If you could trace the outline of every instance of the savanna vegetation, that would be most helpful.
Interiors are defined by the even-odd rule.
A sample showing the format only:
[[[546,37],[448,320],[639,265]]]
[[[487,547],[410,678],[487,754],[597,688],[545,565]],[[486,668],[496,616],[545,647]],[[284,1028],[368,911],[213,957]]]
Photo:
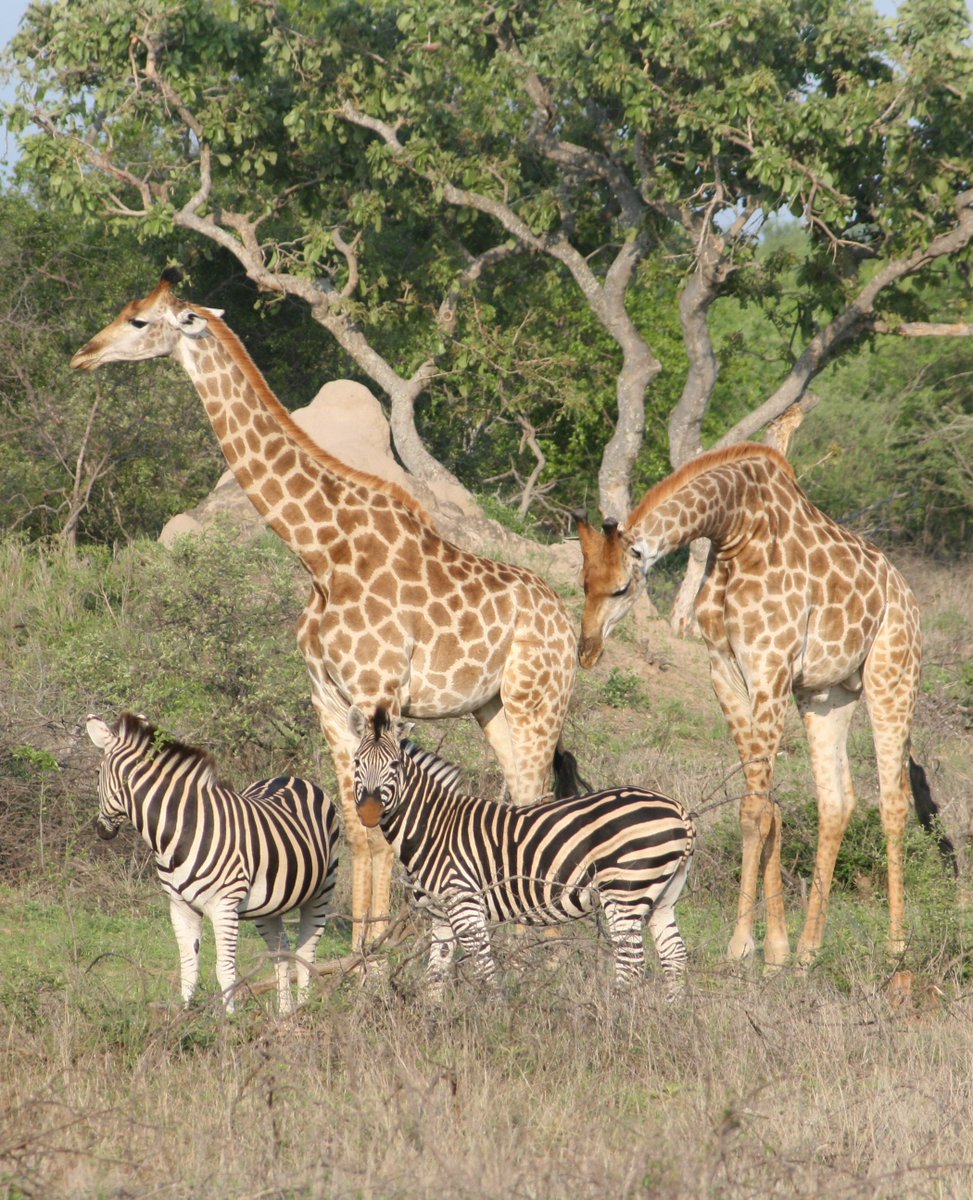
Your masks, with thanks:
[[[33,3],[6,58],[19,92],[7,115],[21,148],[0,200],[0,1197],[280,1197],[956,1197],[968,1194],[973,1160],[973,932],[969,907],[970,725],[973,720],[973,573],[966,554],[973,499],[973,357],[969,290],[973,55],[962,0],[912,0],[888,23],[862,0],[659,4],[275,3]],[[178,737],[211,750],[234,784],[290,769],[334,785],[293,634],[305,577],[277,539],[219,525],[166,549],[155,540],[167,517],[200,501],[223,469],[218,447],[189,381],[169,362],[117,367],[81,379],[68,372],[70,354],[173,262],[187,272],[186,295],[224,310],[279,396],[294,408],[336,376],[365,381],[387,405],[397,454],[415,475],[457,478],[488,514],[540,543],[530,557],[578,612],[579,582],[542,548],[568,533],[570,510],[584,503],[610,516],[701,447],[756,436],[796,403],[806,418],[788,448],[807,491],[822,508],[878,542],[903,569],[922,603],[926,656],[914,741],[961,862],[955,879],[915,823],[909,828],[906,955],[887,960],[882,841],[868,722],[857,719],[851,745],[859,805],[843,849],[823,953],[806,976],[723,960],[736,902],[738,765],[697,644],[670,632],[686,558],[667,563],[597,669],[580,677],[564,736],[590,782],[655,785],[703,813],[697,863],[680,911],[693,982],[683,1003],[667,1006],[652,977],[639,996],[612,995],[607,945],[592,921],[543,942],[497,930],[508,1002],[486,1004],[464,978],[439,1012],[421,1002],[422,926],[405,917],[377,986],[363,989],[351,967],[345,872],[313,1002],[295,1021],[275,1020],[262,941],[243,937],[244,1004],[232,1021],[221,1015],[210,958],[197,1004],[178,1011],[176,948],[147,854],[132,832],[107,846],[93,838],[96,753],[82,733],[85,714],[140,710]],[[795,715],[776,770],[790,911],[796,933],[811,871],[816,821],[804,739]],[[422,725],[417,737],[463,767],[472,789],[497,794],[502,777],[469,720]]]

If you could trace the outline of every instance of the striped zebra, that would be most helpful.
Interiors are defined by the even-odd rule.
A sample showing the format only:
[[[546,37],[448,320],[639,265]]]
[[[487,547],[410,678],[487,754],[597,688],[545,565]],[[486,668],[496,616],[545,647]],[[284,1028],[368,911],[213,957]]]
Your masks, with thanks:
[[[431,999],[441,999],[450,971],[456,939],[471,958],[476,977],[495,986],[496,970],[489,942],[488,922],[511,921],[548,926],[603,909],[614,956],[616,984],[626,986],[642,980],[644,972],[644,925],[647,919],[671,1000],[681,991],[687,950],[675,922],[674,907],[685,883],[695,843],[695,823],[677,801],[633,786],[517,806],[461,793],[457,768],[401,738],[409,730],[380,707],[371,719],[352,706],[348,724],[359,743],[354,760],[355,799],[359,818],[366,827],[379,826],[404,866],[416,903],[430,910],[434,929],[425,982]]]
[[[334,888],[338,862],[336,809],[322,790],[308,780],[287,776],[256,782],[241,793],[219,783],[211,755],[166,738],[142,717],[125,713],[114,727],[93,716],[87,717],[86,732],[103,754],[99,774],[99,811],[95,826],[100,838],[112,839],[127,817],[154,853],[159,878],[170,903],[170,914],[180,954],[182,1000],[188,1005],[195,991],[199,972],[200,933],[204,915],[211,919],[216,941],[216,973],[227,1013],[233,1011],[239,920],[253,920],[275,958],[279,1012],[293,1012],[287,955],[291,946],[281,916],[297,908],[301,912],[296,951],[299,1003],[308,995],[313,960]]]

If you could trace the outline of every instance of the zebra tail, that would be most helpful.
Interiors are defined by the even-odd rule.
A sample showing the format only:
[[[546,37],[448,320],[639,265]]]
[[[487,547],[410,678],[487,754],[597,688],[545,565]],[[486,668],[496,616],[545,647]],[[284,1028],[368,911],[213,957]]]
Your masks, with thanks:
[[[943,830],[939,817],[939,808],[932,796],[925,769],[910,756],[909,761],[909,774],[915,809],[919,821],[925,831],[936,839],[940,855],[945,865],[952,870],[953,875],[958,875],[957,857],[953,843]]]
[[[559,799],[582,795],[591,791],[591,785],[581,777],[575,756],[571,752],[564,749],[560,740],[555,749],[554,757],[555,797]]]

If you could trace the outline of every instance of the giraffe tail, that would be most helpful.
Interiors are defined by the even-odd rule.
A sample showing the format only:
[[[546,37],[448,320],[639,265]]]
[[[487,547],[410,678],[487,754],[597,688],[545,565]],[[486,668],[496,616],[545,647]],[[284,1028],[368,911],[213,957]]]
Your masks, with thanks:
[[[591,791],[591,785],[581,777],[575,756],[569,751],[565,750],[560,740],[555,748],[554,759],[555,793],[556,798],[564,798],[581,795]]]
[[[945,865],[951,869],[954,875],[958,875],[958,863],[953,843],[943,830],[939,815],[939,808],[932,796],[924,768],[909,755],[909,776],[917,817],[924,830],[936,839],[940,855]]]

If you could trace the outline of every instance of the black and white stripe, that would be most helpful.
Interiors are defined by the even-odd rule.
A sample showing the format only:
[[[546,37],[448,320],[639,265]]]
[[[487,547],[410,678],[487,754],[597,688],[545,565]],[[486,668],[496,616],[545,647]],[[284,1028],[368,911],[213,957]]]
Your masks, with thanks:
[[[180,953],[182,999],[188,1005],[198,983],[201,924],[205,914],[213,924],[216,942],[216,971],[227,1011],[233,1011],[239,919],[252,919],[276,958],[278,1003],[281,1013],[294,1010],[289,981],[289,940],[281,916],[295,909],[301,910],[296,950],[299,1002],[307,996],[315,950],[324,926],[337,872],[337,818],[334,805],[317,784],[288,775],[255,783],[241,793],[218,783],[212,758],[204,752],[167,739],[142,717],[125,713],[114,727],[89,716],[86,727],[92,742],[104,752],[99,774],[99,811],[95,828],[101,838],[112,838],[127,818],[154,852],[159,879],[170,902],[170,913]]]
[[[489,943],[488,923],[502,921],[549,925],[584,916],[601,906],[614,953],[616,982],[624,986],[642,979],[644,971],[644,924],[649,924],[670,996],[678,993],[685,973],[686,947],[675,922],[674,907],[686,880],[695,842],[695,823],[678,802],[642,788],[624,787],[516,806],[460,793],[458,769],[402,739],[406,728],[379,709],[371,719],[352,707],[348,722],[359,743],[355,758],[355,795],[359,817],[366,826],[378,825],[403,864],[417,902],[429,908],[435,925],[426,981],[433,997],[440,997],[450,970],[456,938],[471,957],[478,977],[492,984],[496,971]]]

